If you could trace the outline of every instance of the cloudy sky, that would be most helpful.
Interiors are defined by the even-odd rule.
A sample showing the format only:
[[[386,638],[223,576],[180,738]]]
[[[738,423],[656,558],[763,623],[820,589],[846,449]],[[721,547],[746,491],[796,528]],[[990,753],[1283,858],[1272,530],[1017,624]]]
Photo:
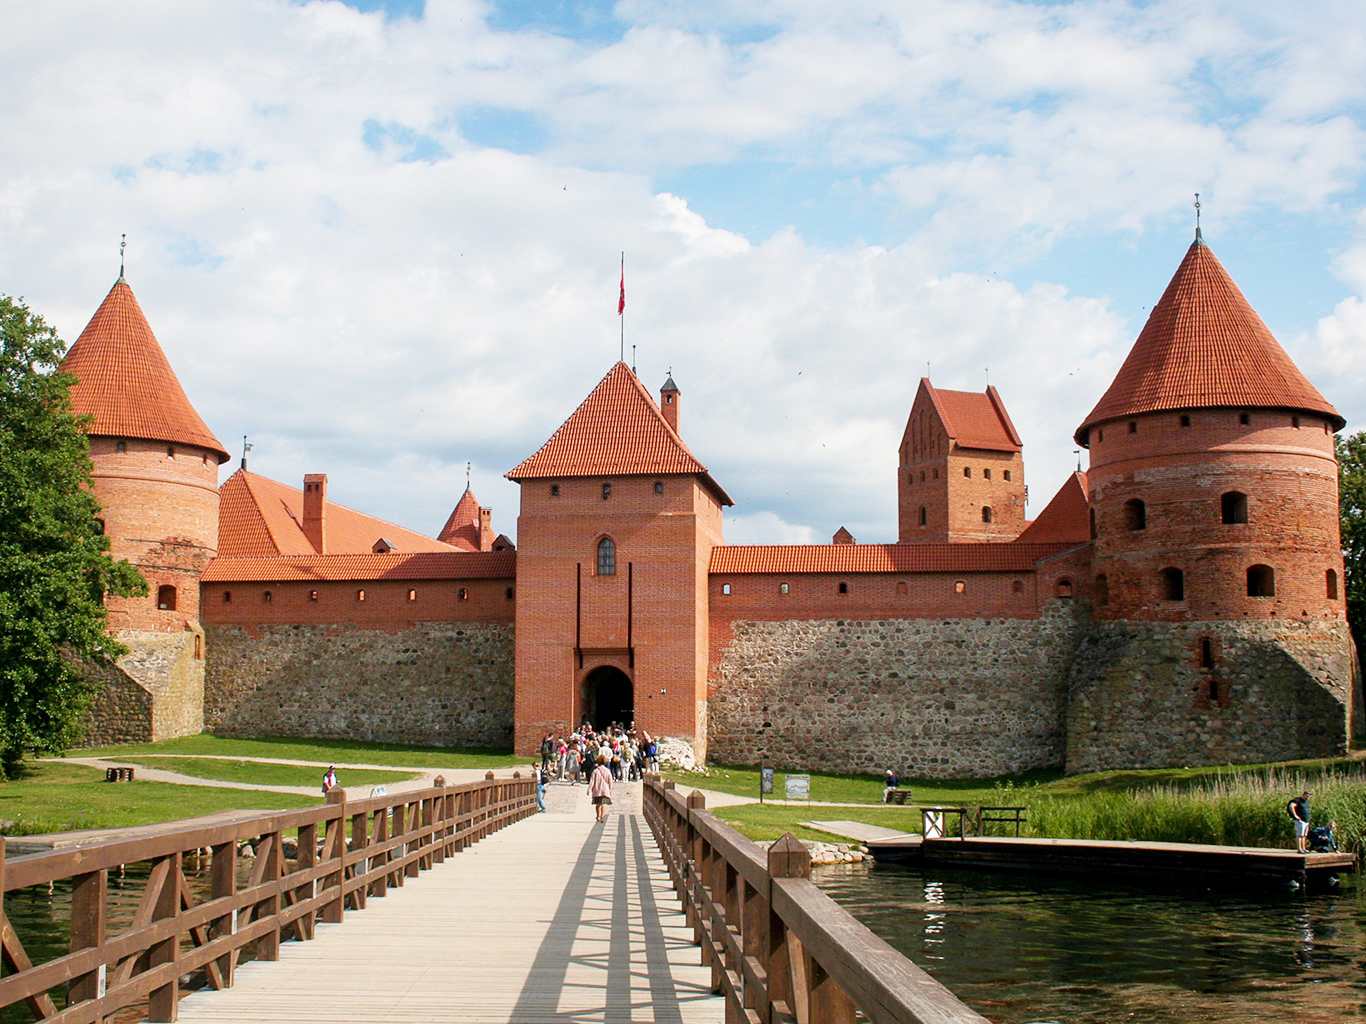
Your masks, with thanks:
[[[626,251],[626,352],[652,390],[671,368],[682,391],[683,437],[737,502],[725,526],[730,542],[826,540],[842,524],[863,541],[895,540],[895,452],[919,376],[958,390],[998,385],[1022,435],[1034,515],[1076,462],[1070,434],[1104,390],[1193,236],[1193,192],[1201,192],[1205,236],[1269,326],[1355,430],[1366,422],[1366,9],[1358,0],[1289,4],[1259,0],[1052,4],[973,0],[622,0],[612,2],[381,0],[5,0],[0,18],[0,292],[24,297],[72,342],[117,276],[119,234],[128,233],[128,278],[194,404],[231,452],[249,435],[253,470],[297,485],[305,472],[327,472],[335,500],[433,534],[464,489],[465,462],[498,530],[514,533],[518,488],[501,477],[557,427],[618,357],[618,259]]]

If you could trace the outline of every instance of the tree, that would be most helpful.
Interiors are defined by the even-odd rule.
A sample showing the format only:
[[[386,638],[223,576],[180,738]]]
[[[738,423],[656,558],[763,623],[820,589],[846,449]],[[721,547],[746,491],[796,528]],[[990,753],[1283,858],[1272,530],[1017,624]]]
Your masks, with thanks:
[[[1366,637],[1366,430],[1346,438],[1336,437],[1336,448],[1339,465],[1341,533],[1345,567],[1344,589],[1348,620],[1359,648]]]
[[[114,561],[97,519],[101,507],[91,490],[91,465],[88,440],[71,408],[69,390],[75,378],[58,369],[65,347],[54,330],[21,302],[0,294],[0,777],[12,777],[26,752],[59,752],[78,739],[94,692],[83,671],[83,662],[115,658],[127,650],[106,633],[105,595],[130,596],[147,593],[146,582],[127,561]]]

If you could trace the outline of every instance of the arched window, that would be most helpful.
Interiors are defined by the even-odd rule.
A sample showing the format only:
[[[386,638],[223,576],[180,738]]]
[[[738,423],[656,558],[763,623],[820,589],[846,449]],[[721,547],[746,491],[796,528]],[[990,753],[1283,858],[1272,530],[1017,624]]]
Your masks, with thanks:
[[[358,589],[356,593],[356,598],[358,602],[362,602],[366,601],[366,591],[363,589]]]
[[[991,479],[991,468],[983,468],[983,475],[984,479]]]
[[[197,660],[202,660],[203,654],[202,636],[197,633],[194,636],[194,658]]]
[[[847,582],[840,582],[838,585],[838,594],[844,595],[848,593],[848,586]]]
[[[1274,576],[1274,569],[1269,566],[1260,564],[1249,567],[1247,571],[1247,595],[1251,597],[1275,597]]]
[[[790,591],[789,584],[785,582],[782,582],[779,587],[780,593],[784,595],[789,594]]]
[[[1073,584],[1071,580],[1067,578],[1062,578],[1057,581],[1056,588],[1056,596],[1065,599],[1070,599],[1073,595]]]
[[[615,575],[615,546],[611,538],[603,537],[597,547],[597,576],[608,576]]]
[[[1336,571],[1329,568],[1326,572],[1326,586],[1327,600],[1338,600],[1338,580]]]
[[[170,585],[162,585],[158,587],[157,596],[157,605],[160,610],[175,610],[176,606],[177,592],[175,587]]]
[[[416,601],[417,595],[416,590],[410,588],[407,593],[407,600],[411,602]]]
[[[1108,578],[1106,574],[1100,574],[1095,579],[1093,588],[1095,601],[1096,606],[1103,606],[1108,605]]]
[[[731,593],[731,585],[727,583],[722,585],[722,594],[725,596],[729,596]]]
[[[969,466],[965,466],[963,469],[963,473],[964,477],[971,478],[971,470]]]
[[[1012,474],[1011,470],[1003,470],[1003,477],[1005,481],[1009,482],[1012,478]]]
[[[990,506],[983,506],[981,509],[982,522],[988,524],[992,522],[992,510]]]
[[[1246,494],[1236,491],[1232,491],[1222,494],[1221,499],[1221,516],[1223,524],[1246,524],[1248,520],[1248,504]]]
[[[1141,499],[1131,499],[1124,504],[1125,525],[1127,530],[1134,531],[1146,529],[1146,505]]]
[[[1089,510],[1089,519],[1090,537],[1094,540],[1097,536],[1097,526],[1096,511],[1094,507]]]
[[[1169,601],[1185,601],[1184,584],[1184,573],[1181,569],[1169,567],[1162,570],[1161,575],[1163,591],[1163,599]]]
[[[921,506],[919,510],[919,525],[924,527],[927,523],[927,510],[925,506]]]

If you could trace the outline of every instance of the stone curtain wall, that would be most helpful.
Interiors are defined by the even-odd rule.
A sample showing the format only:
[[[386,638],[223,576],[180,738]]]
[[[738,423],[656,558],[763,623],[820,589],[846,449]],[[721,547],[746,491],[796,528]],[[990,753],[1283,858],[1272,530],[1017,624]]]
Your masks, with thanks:
[[[402,630],[358,629],[345,626],[269,625],[253,630],[231,625],[209,625],[204,727],[221,735],[324,737],[419,744],[511,747],[513,734],[514,629],[510,624],[421,623]]]
[[[1223,763],[1250,763],[1335,755],[1345,752],[1360,698],[1355,651],[1348,628],[1344,622],[1226,622],[1148,623],[1103,621],[1095,623],[1076,655],[1070,689],[1066,769],[1070,772]],[[1211,667],[1202,667],[1202,640],[1210,640]]]
[[[100,687],[91,712],[84,745],[97,746],[116,743],[156,741],[201,732],[203,720],[204,661],[196,655],[196,636],[203,637],[193,627],[174,633],[122,630],[114,635],[131,650],[114,665],[88,666],[90,679]]]
[[[1068,672],[1083,620],[1073,602],[1053,600],[1039,619],[949,620],[909,619],[864,620],[736,621],[730,624],[731,638],[716,667],[709,709],[710,758],[724,764],[756,764],[762,757],[780,767],[878,773],[890,767],[928,777],[987,776],[1063,764],[1065,749],[1064,723]]]

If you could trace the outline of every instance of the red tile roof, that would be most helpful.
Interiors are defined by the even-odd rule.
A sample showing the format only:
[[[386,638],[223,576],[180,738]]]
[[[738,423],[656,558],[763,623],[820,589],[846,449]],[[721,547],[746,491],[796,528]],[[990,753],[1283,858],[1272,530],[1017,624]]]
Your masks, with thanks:
[[[510,480],[617,475],[699,475],[723,505],[734,504],[666,421],[653,398],[623,361],[616,364],[567,420],[538,451],[506,474]]]
[[[1021,534],[1017,540],[1021,543],[1058,543],[1081,544],[1090,541],[1090,519],[1086,474],[1079,471],[1071,474],[1041,513]]]
[[[516,552],[447,552],[314,555],[262,557],[216,557],[206,568],[201,580],[208,583],[241,582],[413,580],[484,579],[511,579],[515,577]]]
[[[1059,553],[1075,545],[1068,543],[916,543],[909,544],[751,545],[727,545],[713,548],[709,571],[713,574],[964,572],[1032,572],[1036,561]]]
[[[1197,237],[1151,314],[1113,383],[1076,432],[1076,441],[1087,446],[1090,428],[1108,420],[1154,411],[1214,407],[1252,407],[1303,410],[1326,415],[1339,430],[1346,422],[1295,366],[1204,241]]]
[[[79,379],[70,391],[74,412],[95,417],[86,430],[91,435],[171,442],[204,448],[217,453],[221,465],[230,456],[193,408],[157,341],[130,287],[120,276],[66,356],[61,367]]]
[[[921,387],[925,389],[950,439],[965,448],[1007,451],[1021,451],[1022,442],[1011,421],[996,389],[989,385],[985,393],[954,391],[935,388],[928,378],[921,378]]]
[[[439,541],[462,550],[473,551],[479,550],[480,529],[479,524],[479,503],[468,486],[438,536]]]
[[[315,549],[302,530],[303,495],[301,490],[239,468],[220,486],[219,540],[218,553],[220,557],[260,557],[282,555],[315,555]],[[383,537],[394,547],[396,555],[417,552],[452,552],[452,547],[433,539],[328,501],[325,506],[328,551],[335,554],[369,554],[376,541]]]

